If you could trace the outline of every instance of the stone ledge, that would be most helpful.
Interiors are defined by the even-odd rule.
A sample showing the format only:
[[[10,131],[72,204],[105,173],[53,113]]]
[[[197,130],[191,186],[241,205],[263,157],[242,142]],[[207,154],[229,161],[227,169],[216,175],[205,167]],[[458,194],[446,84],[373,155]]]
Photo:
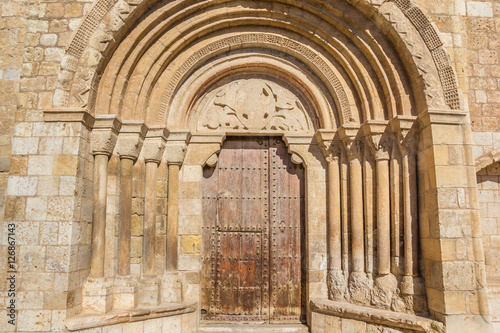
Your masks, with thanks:
[[[196,311],[196,302],[189,302],[191,303],[170,304],[172,305],[149,308],[130,310],[113,310],[105,314],[91,315],[87,315],[83,314],[67,319],[65,324],[67,329],[70,331],[74,331],[112,325],[123,323],[141,321],[152,319],[179,315]]]
[[[312,299],[310,302],[310,310],[313,312],[366,322],[372,324],[384,325],[393,328],[397,328],[411,330],[418,332],[433,332],[440,333],[445,332],[444,325],[440,322],[427,318],[404,313],[399,313],[391,311],[355,305],[349,303],[337,302],[325,299]]]

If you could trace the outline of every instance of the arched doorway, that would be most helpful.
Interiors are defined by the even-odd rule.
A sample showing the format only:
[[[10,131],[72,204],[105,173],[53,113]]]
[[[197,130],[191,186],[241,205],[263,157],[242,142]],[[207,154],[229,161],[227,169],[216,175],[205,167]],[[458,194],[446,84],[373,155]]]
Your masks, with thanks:
[[[202,319],[220,321],[240,321],[280,323],[305,321],[305,273],[303,265],[304,243],[304,169],[299,165],[293,164],[281,138],[277,137],[230,137],[223,144],[216,167],[204,167],[202,193],[203,202],[202,251]]]

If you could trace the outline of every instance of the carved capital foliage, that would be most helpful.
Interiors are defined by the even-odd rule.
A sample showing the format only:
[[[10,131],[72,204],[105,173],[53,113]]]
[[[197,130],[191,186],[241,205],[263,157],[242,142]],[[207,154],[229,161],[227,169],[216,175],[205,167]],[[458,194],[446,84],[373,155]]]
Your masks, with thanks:
[[[146,125],[142,122],[128,122],[122,124],[118,138],[116,149],[117,154],[122,158],[125,158],[135,160],[139,156],[141,149],[143,145],[144,139],[147,129]]]
[[[167,141],[165,149],[166,158],[168,164],[173,164],[180,165],[183,163],[187,148],[191,135],[188,131],[178,131],[174,132],[171,132]]]
[[[344,124],[338,129],[340,139],[341,139],[345,149],[347,153],[348,160],[356,159],[360,159],[362,155],[363,149],[363,143],[359,135],[359,131],[360,129],[359,125],[355,124]]]
[[[366,136],[366,140],[372,154],[377,160],[382,159],[390,159],[390,152],[392,145],[393,140],[392,139],[392,135],[389,133],[385,133],[383,134],[377,134]]]
[[[398,116],[390,121],[390,126],[399,146],[401,151],[403,154],[416,153],[418,145],[418,131],[419,133],[418,122],[416,121],[416,117],[406,116]]]
[[[331,162],[340,158],[341,152],[341,147],[342,143],[338,137],[337,133],[335,131],[323,130],[318,130],[316,133],[316,137],[320,148],[324,155],[327,162]]]
[[[167,128],[151,128],[148,132],[144,141],[143,151],[143,155],[146,163],[149,162],[160,163],[165,149],[166,143],[167,138],[169,134]]]
[[[97,155],[106,155],[110,156],[112,154],[117,141],[119,131],[122,125],[122,124],[119,118],[113,115],[102,115],[96,117],[91,137],[91,148],[92,154]]]
[[[363,125],[362,130],[371,153],[377,160],[390,158],[390,152],[392,147],[393,139],[392,133],[388,129],[388,122],[384,121],[369,121]]]

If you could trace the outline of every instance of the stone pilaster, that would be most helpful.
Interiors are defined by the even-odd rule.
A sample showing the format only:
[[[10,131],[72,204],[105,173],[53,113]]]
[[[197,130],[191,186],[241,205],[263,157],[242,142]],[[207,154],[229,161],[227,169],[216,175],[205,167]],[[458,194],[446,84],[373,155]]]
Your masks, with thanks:
[[[450,332],[492,332],[485,284],[484,257],[482,248],[481,229],[478,212],[477,189],[469,123],[466,112],[453,110],[429,110],[419,115],[421,130],[418,158],[418,168],[420,195],[420,234],[422,249],[422,257],[427,295],[431,315],[443,321]],[[445,198],[465,191],[465,203],[459,200],[451,202]],[[471,245],[464,248],[458,245],[463,243]]]
[[[167,236],[166,267],[168,271],[176,271],[178,268],[178,228],[179,206],[179,171],[184,159],[188,143],[191,136],[188,131],[179,131],[175,132],[171,132],[166,145],[166,158],[168,165],[168,211]]]

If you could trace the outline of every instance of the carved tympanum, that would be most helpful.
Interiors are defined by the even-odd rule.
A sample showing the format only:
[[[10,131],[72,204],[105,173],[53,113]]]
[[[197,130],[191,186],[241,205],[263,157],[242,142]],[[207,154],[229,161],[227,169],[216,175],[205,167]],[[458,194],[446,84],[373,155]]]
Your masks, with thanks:
[[[218,89],[203,110],[198,125],[198,130],[215,130],[258,131],[262,130],[271,131],[309,131],[312,126],[308,115],[303,105],[296,95],[286,88],[271,81],[260,79],[242,79],[230,83]]]

